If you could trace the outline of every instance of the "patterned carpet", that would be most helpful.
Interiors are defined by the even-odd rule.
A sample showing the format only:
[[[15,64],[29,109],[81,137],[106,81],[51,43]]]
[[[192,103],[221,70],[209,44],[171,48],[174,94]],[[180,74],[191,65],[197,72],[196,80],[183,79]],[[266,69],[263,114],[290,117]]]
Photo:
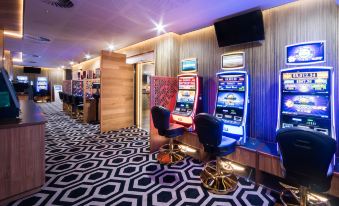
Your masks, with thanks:
[[[215,205],[231,206],[236,205],[274,205],[274,199],[271,195],[269,190],[261,186],[256,186],[240,178],[238,188],[234,193],[227,195],[215,195],[208,192],[200,185],[199,175],[202,168],[202,163],[192,158],[186,158],[183,162],[170,166],[159,165],[156,160],[156,154],[149,154],[148,132],[133,127],[107,133],[99,134],[97,125],[82,124],[62,113],[60,104],[46,103],[40,105],[48,120],[46,128],[46,183],[40,192],[28,197],[12,203],[11,205],[138,205]]]

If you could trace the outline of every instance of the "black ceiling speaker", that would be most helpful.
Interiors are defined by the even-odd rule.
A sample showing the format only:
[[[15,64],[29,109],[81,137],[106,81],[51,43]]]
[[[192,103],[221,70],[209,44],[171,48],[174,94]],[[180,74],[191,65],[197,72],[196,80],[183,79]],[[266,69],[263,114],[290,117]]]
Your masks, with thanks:
[[[44,2],[53,6],[61,8],[72,8],[74,5],[72,1],[70,0],[41,0]]]

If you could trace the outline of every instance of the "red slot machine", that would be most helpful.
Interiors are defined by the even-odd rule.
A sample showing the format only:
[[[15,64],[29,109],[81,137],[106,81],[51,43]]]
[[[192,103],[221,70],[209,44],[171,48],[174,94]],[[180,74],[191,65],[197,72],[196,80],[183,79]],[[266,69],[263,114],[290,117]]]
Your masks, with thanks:
[[[183,60],[181,66],[181,70],[183,74],[178,75],[178,91],[176,100],[176,104],[173,112],[172,113],[173,120],[177,123],[182,125],[186,127],[188,131],[194,131],[195,127],[193,122],[194,116],[201,111],[202,107],[202,77],[197,76],[197,59],[187,59]]]

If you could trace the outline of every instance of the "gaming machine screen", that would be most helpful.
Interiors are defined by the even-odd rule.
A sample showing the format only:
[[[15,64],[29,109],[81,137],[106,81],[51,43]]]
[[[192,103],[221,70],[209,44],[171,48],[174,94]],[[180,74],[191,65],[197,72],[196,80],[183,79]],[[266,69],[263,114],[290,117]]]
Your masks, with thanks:
[[[218,83],[219,81],[218,90],[221,91],[245,91],[245,75],[243,74],[236,74],[232,75],[228,74],[222,74],[218,76]]]
[[[195,95],[195,91],[187,90],[179,90],[177,97],[176,107],[176,111],[181,112],[190,112],[193,110]]]
[[[329,71],[320,71],[304,72],[300,72],[296,71],[298,72],[286,72],[282,73],[282,92],[304,93],[329,93],[330,88],[329,75]]]
[[[177,96],[176,105],[175,110],[176,112],[185,113],[188,115],[192,112],[194,105],[194,104],[196,89],[195,77],[189,76],[191,77],[179,77],[179,90]]]
[[[244,92],[225,92],[219,91],[218,93],[216,109],[216,117],[223,119],[226,122],[231,124],[240,125],[243,119],[244,110],[245,94]]]
[[[284,94],[282,97],[282,114],[301,115],[314,116],[324,118],[328,118],[329,116],[329,109],[330,105],[328,96],[318,95],[292,95]]]

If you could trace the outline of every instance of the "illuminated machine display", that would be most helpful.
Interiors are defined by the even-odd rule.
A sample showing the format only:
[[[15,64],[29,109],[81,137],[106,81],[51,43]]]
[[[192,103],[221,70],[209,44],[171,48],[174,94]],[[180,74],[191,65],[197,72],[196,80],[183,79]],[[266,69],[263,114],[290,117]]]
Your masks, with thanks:
[[[223,130],[224,136],[233,138],[237,140],[240,144],[246,143],[246,123],[248,107],[248,76],[246,71],[229,71],[225,72],[217,73],[218,85],[217,98],[216,102],[215,115],[218,118],[222,119],[224,123]]]
[[[193,131],[194,129],[193,119],[196,114],[201,110],[202,104],[202,97],[201,99],[202,91],[202,78],[198,76],[195,72],[197,71],[197,63],[196,59],[187,59],[182,61],[181,71],[186,74],[178,75],[178,91],[176,100],[176,104],[173,113],[172,111],[172,116],[174,121],[185,126],[189,131]]]
[[[215,111],[214,115],[218,118],[223,120],[224,124],[223,129],[223,134],[224,136],[233,138],[237,140],[239,144],[244,144],[246,141],[247,134],[246,130],[249,97],[249,80],[248,75],[246,71],[241,71],[229,70],[232,69],[244,69],[244,52],[239,52],[235,53],[227,54],[222,56],[222,68],[231,71],[224,71],[217,74],[217,94]]]
[[[333,69],[330,67],[324,67],[315,66],[311,67],[304,67],[285,69],[281,70],[280,75],[279,115],[277,129],[282,128],[295,127],[311,129],[326,134],[335,138],[333,90]]]
[[[38,92],[42,91],[40,90],[44,90],[48,91],[48,78],[46,77],[37,77],[36,90]]]

